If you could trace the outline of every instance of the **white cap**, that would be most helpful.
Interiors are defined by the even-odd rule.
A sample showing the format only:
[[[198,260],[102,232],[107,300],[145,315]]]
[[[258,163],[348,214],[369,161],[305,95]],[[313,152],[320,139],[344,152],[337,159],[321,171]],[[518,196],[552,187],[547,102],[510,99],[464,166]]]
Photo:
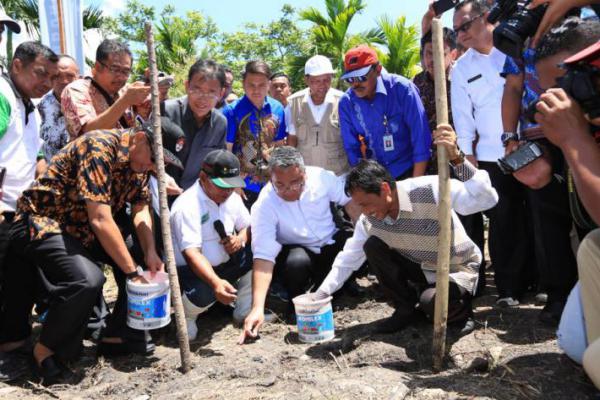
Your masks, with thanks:
[[[332,66],[331,62],[327,57],[320,55],[316,55],[307,60],[305,67],[305,75],[317,76],[327,74],[334,74],[335,72]]]
[[[0,4],[0,24],[3,24],[9,29],[15,33],[20,33],[21,29],[18,23],[13,19],[7,15],[3,7]]]

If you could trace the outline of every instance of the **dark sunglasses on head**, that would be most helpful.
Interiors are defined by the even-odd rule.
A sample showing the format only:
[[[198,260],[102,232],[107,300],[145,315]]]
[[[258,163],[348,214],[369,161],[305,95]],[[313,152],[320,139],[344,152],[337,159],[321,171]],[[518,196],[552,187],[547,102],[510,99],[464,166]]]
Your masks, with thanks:
[[[484,14],[482,13],[466,22],[455,28],[454,29],[455,33],[457,34],[461,32],[461,31],[466,32],[469,30],[474,22],[475,21],[479,18],[483,16]]]
[[[352,84],[356,82],[361,83],[366,81],[369,74],[372,70],[376,68],[377,64],[373,64],[369,70],[362,76],[343,78],[346,83]]]

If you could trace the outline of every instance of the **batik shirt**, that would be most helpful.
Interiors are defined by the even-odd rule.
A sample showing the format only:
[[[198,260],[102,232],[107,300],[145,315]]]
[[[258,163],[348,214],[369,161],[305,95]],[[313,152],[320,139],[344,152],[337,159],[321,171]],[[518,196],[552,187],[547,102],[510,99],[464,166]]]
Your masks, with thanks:
[[[60,150],[66,145],[69,140],[69,135],[66,129],[64,117],[61,110],[61,104],[52,91],[44,96],[38,105],[38,109],[42,119],[42,123],[40,129],[40,134],[41,138],[44,142],[42,147],[45,159],[48,161]]]
[[[61,97],[61,106],[65,121],[67,130],[71,140],[81,135],[83,126],[90,121],[95,119],[110,107],[110,105],[105,97],[97,87],[92,82],[92,78],[88,77],[84,79],[78,79],[67,86],[63,91]],[[113,126],[102,127],[105,129],[118,129],[127,128],[133,126],[133,113],[128,109],[124,114],[122,119],[118,120]],[[112,97],[113,102],[118,99],[118,95]]]
[[[53,234],[68,234],[80,240],[88,248],[95,241],[95,236],[89,223],[86,202],[90,201],[110,205],[113,215],[125,207],[126,203],[136,204],[149,202],[148,173],[136,173],[131,170],[129,162],[129,131],[111,130],[96,130],[88,133],[71,142],[53,158],[46,172],[34,182],[31,188],[24,191],[17,204],[16,221],[27,219],[31,240],[42,240]]]
[[[434,80],[427,71],[422,71],[413,78],[413,82],[419,91],[421,100],[425,109],[431,131],[435,130],[437,126],[436,101]],[[448,105],[450,106],[450,98],[451,94],[450,89],[450,82],[447,80],[446,84]],[[448,113],[448,120],[450,125],[452,125],[452,113],[449,106]]]

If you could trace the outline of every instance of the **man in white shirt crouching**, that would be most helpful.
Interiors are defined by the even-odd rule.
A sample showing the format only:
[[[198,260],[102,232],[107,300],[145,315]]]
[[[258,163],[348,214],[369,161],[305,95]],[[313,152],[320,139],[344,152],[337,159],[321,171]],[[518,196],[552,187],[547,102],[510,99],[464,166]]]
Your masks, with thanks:
[[[345,178],[336,176],[333,172],[317,167],[304,166],[303,158],[298,149],[288,146],[274,148],[269,161],[270,183],[263,188],[251,211],[251,219],[253,260],[252,308],[244,323],[244,328],[239,341],[241,345],[248,338],[256,338],[259,329],[264,321],[264,310],[267,293],[273,277],[285,287],[291,299],[305,292],[312,286],[319,286],[329,271],[333,261],[351,234],[347,231],[337,229],[331,213],[330,202],[346,207],[350,200],[344,191]]]
[[[249,235],[250,216],[241,198],[233,189],[245,187],[244,181],[240,176],[240,166],[238,158],[227,150],[214,150],[207,154],[202,166],[198,181],[177,198],[171,209],[171,223],[174,248],[189,337],[190,341],[196,338],[198,330],[196,323],[197,316],[205,311],[217,301],[227,305],[235,303],[234,321],[241,322],[249,310],[251,283],[250,265],[251,256],[246,245]],[[237,283],[237,289],[233,286]]]

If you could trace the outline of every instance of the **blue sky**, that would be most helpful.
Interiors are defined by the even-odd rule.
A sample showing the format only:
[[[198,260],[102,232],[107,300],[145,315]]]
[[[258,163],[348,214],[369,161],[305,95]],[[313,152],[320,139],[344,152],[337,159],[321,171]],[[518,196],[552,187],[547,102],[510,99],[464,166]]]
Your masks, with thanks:
[[[283,5],[287,3],[291,4],[297,9],[313,6],[325,12],[324,0],[256,0],[252,1],[244,0],[202,0],[192,1],[172,0],[167,4],[174,4],[177,14],[183,14],[189,10],[197,10],[212,18],[223,32],[233,32],[240,29],[246,22],[265,23],[277,18]],[[375,19],[384,14],[394,17],[405,15],[409,23],[415,23],[420,28],[421,18],[427,7],[429,0],[364,0],[367,6],[363,13],[354,18],[350,27],[351,34],[372,28],[375,24]],[[98,4],[106,13],[114,15],[124,8],[126,0],[84,0],[85,4]],[[145,4],[151,5],[160,10],[166,2],[157,0],[143,0]],[[451,26],[451,12],[443,17],[445,25]]]

